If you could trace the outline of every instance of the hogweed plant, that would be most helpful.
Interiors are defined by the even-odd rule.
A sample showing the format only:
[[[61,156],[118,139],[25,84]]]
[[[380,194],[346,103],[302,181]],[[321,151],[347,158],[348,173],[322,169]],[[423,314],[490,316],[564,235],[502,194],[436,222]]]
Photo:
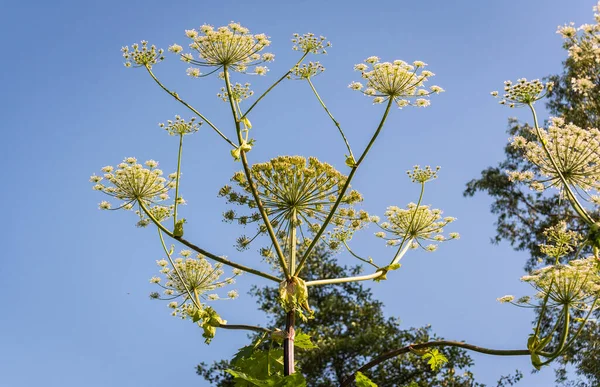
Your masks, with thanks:
[[[424,62],[384,61],[374,55],[354,66],[362,81],[352,81],[348,87],[370,98],[373,104],[385,106],[366,146],[358,151],[352,147],[340,123],[333,116],[316,89],[312,79],[326,70],[318,61],[306,61],[310,56],[324,54],[331,43],[313,34],[293,34],[293,49],[299,52],[298,61],[243,110],[242,103],[255,97],[249,83],[232,79],[249,75],[267,76],[269,70],[264,64],[274,60],[274,55],[263,51],[272,43],[265,34],[251,34],[248,29],[234,22],[220,28],[204,25],[197,30],[186,30],[189,51],[174,43],[167,50],[189,65],[186,73],[194,79],[214,75],[224,83],[217,96],[227,103],[232,115],[231,128],[222,131],[203,114],[160,81],[153,68],[165,59],[164,51],[144,41],[122,49],[126,67],[143,68],[157,85],[197,117],[187,120],[178,116],[159,125],[179,141],[176,171],[165,176],[153,159],[140,164],[133,156],[114,166],[107,166],[90,178],[94,189],[112,197],[98,205],[101,210],[131,210],[138,216],[137,226],[156,228],[164,257],[156,262],[159,274],[149,280],[159,288],[150,297],[167,301],[172,314],[201,326],[207,344],[219,329],[243,329],[261,333],[256,342],[238,352],[229,372],[244,385],[269,386],[307,385],[300,373],[295,373],[294,348],[315,348],[306,334],[295,331],[296,318],[309,319],[315,313],[310,306],[311,287],[356,281],[383,280],[394,277],[390,272],[399,269],[401,259],[412,249],[437,250],[438,243],[459,239],[459,233],[444,231],[456,218],[443,216],[441,211],[423,203],[425,186],[437,177],[439,168],[414,166],[407,176],[420,187],[419,200],[404,207],[388,206],[383,221],[358,207],[364,197],[350,185],[382,130],[393,108],[428,107],[431,95],[443,92],[442,87],[425,85],[434,75]],[[593,218],[585,203],[600,205],[600,130],[577,127],[557,117],[550,120],[547,129],[539,124],[534,105],[551,90],[552,84],[521,79],[514,83],[507,80],[503,93],[491,92],[509,107],[527,107],[532,112],[534,141],[515,136],[513,143],[535,167],[532,171],[507,171],[511,179],[529,182],[534,190],[558,189],[588,226],[586,233],[566,229],[566,222],[545,231],[548,241],[541,248],[556,264],[535,271],[521,279],[532,285],[535,294],[518,298],[503,296],[499,301],[539,310],[537,325],[523,350],[490,349],[456,341],[435,341],[416,343],[379,355],[342,380],[341,385],[375,385],[362,373],[390,358],[408,353],[418,354],[435,370],[447,361],[440,348],[458,347],[490,355],[528,355],[537,369],[557,358],[575,341],[598,304],[600,293],[600,221]],[[184,237],[186,220],[177,211],[185,202],[180,192],[183,138],[196,133],[201,125],[209,127],[228,145],[232,163],[239,163],[240,169],[217,194],[233,207],[223,211],[224,220],[246,226],[252,224],[253,233],[237,238],[236,248],[245,251],[256,241],[261,257],[271,265],[272,272],[261,271],[208,251]],[[288,78],[306,82],[339,133],[347,150],[344,173],[315,157],[279,156],[265,162],[250,164],[249,155],[255,145],[250,118],[253,110],[275,87]],[[286,316],[286,326],[276,330],[226,322],[217,314],[218,300],[235,299],[238,293],[229,286],[243,273],[269,279],[278,285],[281,310]],[[308,281],[302,278],[302,270],[318,243],[343,252],[372,268],[369,274],[343,278],[324,278]],[[350,247],[353,234],[364,230],[370,224],[378,229],[373,234],[391,248],[388,259],[379,261],[360,255]],[[581,28],[587,36],[580,45],[573,45],[572,56],[585,60],[598,50],[597,26]],[[577,40],[577,31],[565,26],[559,30],[568,40]],[[577,93],[590,86],[578,79],[572,83]],[[551,329],[541,329],[548,316],[557,316]],[[595,256],[579,256],[585,246],[592,246]],[[576,259],[564,263],[562,258],[576,250]],[[225,267],[233,269],[231,276],[225,276]],[[175,244],[184,246],[175,255]],[[166,237],[175,243],[168,247]]]

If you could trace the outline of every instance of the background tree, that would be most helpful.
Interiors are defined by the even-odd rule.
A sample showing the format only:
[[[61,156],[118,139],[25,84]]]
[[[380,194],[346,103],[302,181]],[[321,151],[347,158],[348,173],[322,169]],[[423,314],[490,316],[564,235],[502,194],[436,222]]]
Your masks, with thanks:
[[[384,316],[382,303],[373,299],[371,291],[358,282],[351,282],[336,286],[326,286],[315,288],[311,294],[311,305],[315,310],[315,318],[299,324],[300,329],[310,335],[318,348],[303,352],[298,359],[298,366],[307,379],[308,385],[318,387],[338,386],[343,378],[377,355],[409,344],[441,339],[434,334],[430,326],[402,329],[398,318]],[[474,374],[469,370],[474,362],[465,350],[458,348],[446,348],[441,351],[449,361],[438,371],[434,371],[417,355],[398,356],[381,364],[369,372],[368,376],[380,386],[474,386],[484,386],[474,381]],[[337,265],[330,251],[321,245],[308,262],[305,273],[307,279],[337,277],[357,275],[362,271],[360,266],[349,268]],[[285,323],[280,313],[277,290],[271,287],[253,288],[251,294],[257,298],[259,309],[270,316],[269,326],[278,327]],[[213,385],[221,387],[234,386],[233,378],[223,370],[231,368],[231,361],[221,360],[209,365],[203,363],[197,366],[197,373]],[[513,385],[522,377],[518,372],[512,376],[505,376],[499,382],[499,386]]]
[[[470,197],[479,192],[485,192],[493,198],[491,212],[498,215],[496,223],[496,234],[493,238],[493,242],[507,241],[517,250],[529,252],[530,256],[525,265],[525,270],[530,271],[542,264],[551,264],[550,259],[540,251],[540,244],[545,242],[544,230],[552,226],[556,226],[560,220],[566,221],[569,229],[584,232],[586,228],[584,224],[571,208],[568,201],[560,198],[559,193],[535,192],[521,182],[511,181],[505,171],[509,170],[522,172],[536,169],[523,155],[523,151],[508,144],[505,148],[505,159],[495,167],[489,167],[482,171],[480,178],[471,180],[463,194]],[[559,28],[558,32],[565,40],[563,47],[568,51],[568,58],[564,61],[562,74],[546,77],[555,84],[553,90],[549,93],[546,105],[551,115],[564,118],[566,122],[570,122],[582,128],[600,128],[600,15],[600,4],[595,8],[595,24],[585,24],[577,29],[571,24]],[[590,323],[575,345],[562,358],[562,367],[557,370],[557,382],[573,386],[600,386],[600,326],[596,323]],[[507,132],[511,136],[523,136],[529,140],[534,137],[528,125],[519,123],[516,119],[509,119]],[[565,365],[573,365],[580,378],[576,380],[568,380]],[[574,257],[572,253],[562,258],[566,262]],[[592,253],[589,247],[587,253]]]

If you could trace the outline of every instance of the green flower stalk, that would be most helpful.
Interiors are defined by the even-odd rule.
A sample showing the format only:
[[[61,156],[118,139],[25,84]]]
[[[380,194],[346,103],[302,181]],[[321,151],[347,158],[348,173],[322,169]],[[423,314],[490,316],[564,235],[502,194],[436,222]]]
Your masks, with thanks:
[[[372,97],[374,104],[381,104],[388,100],[394,100],[399,108],[410,106],[426,107],[430,105],[430,101],[427,97],[432,94],[438,94],[444,91],[440,86],[431,86],[428,90],[424,88],[424,83],[435,74],[423,68],[427,65],[424,62],[416,61],[411,65],[401,60],[395,60],[392,62],[380,62],[379,57],[373,56],[366,59],[364,63],[355,65],[354,69],[361,72],[362,78],[366,80],[366,87],[360,82],[353,82],[348,86],[353,90],[361,91],[365,96]]]

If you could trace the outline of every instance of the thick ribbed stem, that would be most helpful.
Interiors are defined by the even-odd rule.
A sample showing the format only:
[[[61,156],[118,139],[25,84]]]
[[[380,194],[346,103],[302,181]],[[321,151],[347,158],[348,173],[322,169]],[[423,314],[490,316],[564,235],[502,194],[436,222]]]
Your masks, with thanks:
[[[285,336],[283,345],[284,353],[284,376],[292,375],[295,371],[294,362],[294,349],[295,327],[295,311],[293,310],[287,313],[286,318],[286,323]]]

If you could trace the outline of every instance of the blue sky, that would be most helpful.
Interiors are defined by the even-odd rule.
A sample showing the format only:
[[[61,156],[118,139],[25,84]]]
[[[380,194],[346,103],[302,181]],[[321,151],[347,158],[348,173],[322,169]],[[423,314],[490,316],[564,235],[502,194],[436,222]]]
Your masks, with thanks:
[[[519,281],[526,255],[513,252],[507,244],[490,245],[494,230],[488,197],[462,198],[465,183],[502,159],[507,116],[529,119],[526,112],[501,107],[488,95],[507,79],[536,78],[558,72],[565,55],[556,28],[558,24],[591,22],[593,1],[384,1],[375,2],[306,0],[249,2],[153,1],[3,1],[0,17],[0,40],[7,58],[3,61],[0,103],[4,118],[0,157],[4,165],[5,221],[0,228],[3,248],[0,286],[6,303],[1,315],[0,386],[160,386],[168,383],[205,385],[193,370],[197,363],[231,356],[245,341],[245,332],[220,332],[210,346],[204,345],[199,328],[172,318],[164,303],[149,300],[150,277],[156,274],[155,260],[163,257],[154,231],[134,228],[135,218],[131,213],[97,211],[101,195],[92,190],[87,178],[106,164],[115,164],[127,156],[158,160],[165,171],[174,171],[177,143],[156,125],[178,114],[191,115],[155,85],[143,70],[124,68],[119,48],[144,39],[160,47],[186,42],[183,31],[205,23],[220,26],[234,19],[255,32],[270,35],[276,59],[267,78],[237,76],[234,81],[251,82],[255,91],[262,91],[298,59],[289,41],[293,32],[324,34],[333,44],[328,55],[317,58],[328,70],[314,81],[327,105],[343,126],[356,153],[365,146],[383,110],[346,86],[360,77],[351,68],[372,54],[387,60],[423,60],[436,75],[431,82],[442,86],[447,92],[433,97],[431,108],[394,110],[378,142],[352,184],[366,197],[362,208],[379,215],[390,205],[402,206],[418,198],[418,187],[408,181],[404,172],[416,164],[442,166],[439,179],[429,185],[423,201],[459,219],[448,231],[460,231],[462,240],[442,245],[436,253],[413,252],[404,257],[403,267],[380,284],[367,284],[386,305],[386,315],[399,317],[404,327],[432,324],[435,332],[444,337],[494,348],[524,348],[532,313],[495,302],[502,294],[526,294],[530,290]],[[344,143],[305,83],[286,81],[252,112],[256,146],[248,157],[255,163],[282,154],[313,155],[344,170]],[[220,221],[226,205],[215,194],[241,166],[233,161],[225,144],[206,125],[185,144],[182,193],[189,203],[182,211],[189,222],[185,235],[207,249],[249,265],[261,266],[253,249],[241,255],[231,245],[242,230]],[[171,56],[154,68],[159,77],[231,135],[228,107],[215,96],[221,86],[218,79],[191,79],[185,75],[186,66]],[[534,387],[554,384],[550,367],[533,376],[528,358],[494,358],[473,354],[477,380],[494,385],[499,376],[521,368],[527,376],[521,385]],[[264,316],[255,311],[255,301],[245,294],[251,285],[264,282],[245,275],[236,284],[241,299],[215,305],[224,318],[233,323],[265,323]],[[391,254],[369,230],[356,238],[354,248],[365,255],[384,256]],[[343,264],[355,264],[345,253],[337,256]]]

